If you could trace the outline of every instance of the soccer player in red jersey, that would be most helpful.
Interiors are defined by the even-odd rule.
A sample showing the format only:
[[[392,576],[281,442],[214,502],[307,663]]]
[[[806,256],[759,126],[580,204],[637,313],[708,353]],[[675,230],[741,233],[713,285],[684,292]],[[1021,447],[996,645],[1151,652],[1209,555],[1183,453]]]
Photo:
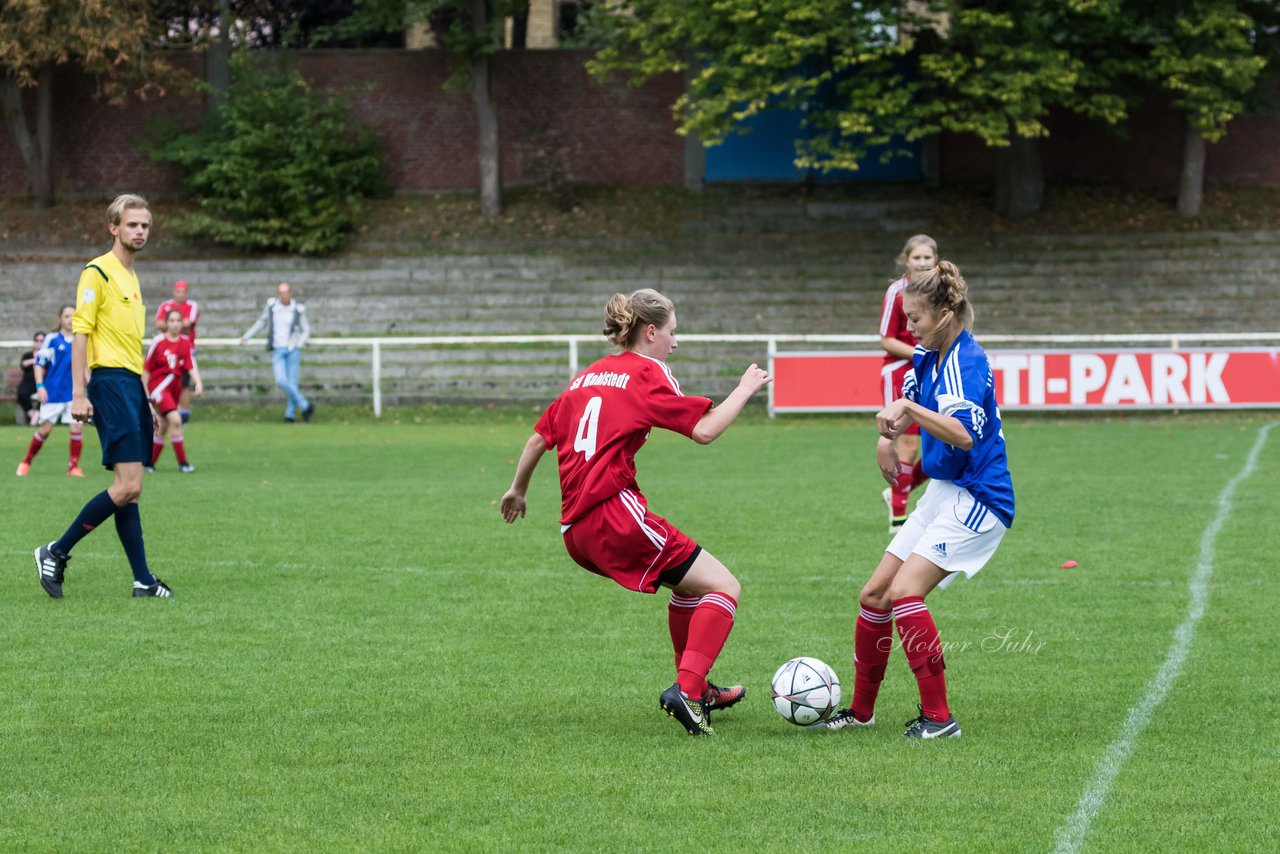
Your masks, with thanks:
[[[903,380],[912,365],[913,352],[918,342],[909,329],[903,309],[902,293],[914,274],[920,274],[932,269],[937,262],[937,244],[929,235],[919,234],[908,238],[896,261],[906,272],[888,287],[883,300],[879,330],[882,346],[886,353],[881,371],[885,407],[901,397]],[[902,464],[902,470],[896,482],[881,493],[889,509],[889,530],[894,533],[906,521],[910,492],[927,478],[917,457],[920,446],[920,427],[913,422],[896,441],[895,446]]]
[[[169,311],[177,309],[182,317],[182,334],[190,340],[193,353],[195,348],[200,309],[198,302],[188,299],[189,287],[185,281],[179,280],[173,284],[172,298],[163,302],[159,307],[154,318],[155,327],[161,335],[167,331],[167,319]],[[186,373],[182,376],[179,410],[183,423],[187,422],[189,416],[191,377]]]
[[[676,348],[676,313],[670,300],[652,289],[641,289],[628,296],[616,293],[604,308],[605,335],[623,351],[599,360],[577,375],[540,416],[517,464],[512,485],[501,499],[500,511],[508,524],[525,515],[527,490],[535,468],[546,450],[556,448],[562,495],[561,528],[567,552],[580,566],[634,591],[652,594],[661,586],[672,590],[668,614],[678,681],[660,695],[660,706],[692,735],[713,734],[709,712],[737,703],[745,694],[744,687],[718,688],[706,678],[731,631],[741,584],[723,564],[668,521],[653,513],[636,482],[635,456],[654,427],[666,428],[706,445],[721,435],[737,417],[749,399],[772,379],[754,363],[743,374],[738,385],[718,407],[708,398],[685,395],[665,361]]]
[[[183,373],[189,373],[193,381],[195,394],[202,395],[203,388],[190,340],[182,334],[183,318],[178,309],[171,309],[166,317],[166,333],[156,336],[152,341],[144,363],[143,381],[152,405],[159,415],[153,441],[151,462],[147,470],[152,471],[164,447],[166,434],[171,434],[170,439],[182,473],[191,473],[196,470],[186,458],[183,431],[183,423],[179,410]]]

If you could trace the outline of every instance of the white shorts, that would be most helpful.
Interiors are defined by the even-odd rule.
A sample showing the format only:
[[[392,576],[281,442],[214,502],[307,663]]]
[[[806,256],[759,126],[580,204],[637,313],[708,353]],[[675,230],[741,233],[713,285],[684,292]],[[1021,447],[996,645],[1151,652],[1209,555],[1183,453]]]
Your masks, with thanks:
[[[938,586],[947,587],[959,572],[971,577],[981,570],[994,554],[1007,530],[1006,526],[984,505],[977,501],[969,491],[949,481],[931,480],[924,495],[885,551],[904,561],[914,552],[949,573]]]
[[[58,423],[70,425],[73,421],[71,409],[72,405],[70,401],[58,403],[44,403],[40,407],[37,424],[49,423]]]

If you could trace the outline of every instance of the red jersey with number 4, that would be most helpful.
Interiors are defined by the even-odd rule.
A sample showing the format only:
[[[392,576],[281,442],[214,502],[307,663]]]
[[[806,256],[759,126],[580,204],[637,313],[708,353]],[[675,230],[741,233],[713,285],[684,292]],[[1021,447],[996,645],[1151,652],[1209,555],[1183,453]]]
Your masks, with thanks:
[[[152,391],[162,382],[171,381],[180,383],[182,374],[190,370],[195,364],[191,342],[186,336],[180,336],[177,341],[171,341],[162,333],[153,339],[145,359],[144,367],[150,374],[148,391]],[[167,381],[166,377],[174,377]]]
[[[533,428],[557,454],[562,494],[562,525],[573,524],[595,506],[628,488],[640,492],[636,482],[635,455],[647,440],[651,428],[660,427],[689,437],[697,423],[713,404],[709,398],[685,395],[665,362],[630,351],[600,359],[574,378],[565,391],[548,406]]]

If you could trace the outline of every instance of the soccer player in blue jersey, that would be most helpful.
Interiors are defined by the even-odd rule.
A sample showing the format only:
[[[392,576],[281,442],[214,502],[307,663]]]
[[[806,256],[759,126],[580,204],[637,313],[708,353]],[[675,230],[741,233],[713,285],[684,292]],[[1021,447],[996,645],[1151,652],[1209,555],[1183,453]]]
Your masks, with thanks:
[[[891,542],[874,573],[862,589],[855,631],[855,685],[852,705],[814,727],[833,730],[874,724],[874,704],[893,645],[893,623],[918,684],[921,701],[920,716],[907,723],[906,737],[923,739],[960,736],[960,727],[947,703],[944,660],[938,630],[924,600],[934,588],[944,588],[960,574],[972,577],[989,561],[1014,519],[1014,496],[989,359],[970,331],[974,316],[966,283],[955,265],[944,260],[931,270],[914,277],[903,291],[903,306],[909,328],[919,341],[903,386],[903,395],[877,413],[877,462],[886,481],[895,484],[903,466],[893,443],[913,422],[921,427],[924,471],[932,479],[923,498]]]
[[[74,306],[66,305],[59,310],[59,330],[48,337],[35,355],[36,399],[39,403],[38,425],[23,461],[19,463],[15,474],[20,477],[30,473],[32,463],[51,433],[56,422],[70,426],[68,476],[83,477],[83,472],[78,465],[83,443],[81,423],[73,420],[71,412],[72,390],[71,368],[72,356],[72,321]]]

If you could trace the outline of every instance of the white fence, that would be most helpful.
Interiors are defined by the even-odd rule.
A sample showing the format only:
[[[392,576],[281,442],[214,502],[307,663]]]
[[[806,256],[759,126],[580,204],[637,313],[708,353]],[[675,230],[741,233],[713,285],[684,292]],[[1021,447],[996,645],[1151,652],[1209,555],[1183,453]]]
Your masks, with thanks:
[[[310,343],[318,346],[364,350],[370,354],[372,405],[376,417],[382,415],[382,352],[384,348],[416,348],[529,344],[563,344],[566,348],[566,379],[579,372],[579,345],[600,345],[602,336],[595,334],[569,335],[532,335],[311,338]],[[1280,342],[1280,332],[1258,333],[1186,333],[1166,334],[980,335],[984,345],[1041,345],[1065,347],[1095,345],[1128,346],[1166,346],[1173,349],[1219,343],[1264,344]],[[779,352],[779,345],[868,345],[869,349],[879,349],[879,336],[860,334],[680,334],[679,341],[690,343],[764,343],[769,359]],[[251,341],[241,345],[236,338],[201,338],[198,345],[202,351],[241,347],[261,348],[261,341]],[[22,351],[31,348],[30,340],[0,340],[0,350]]]

